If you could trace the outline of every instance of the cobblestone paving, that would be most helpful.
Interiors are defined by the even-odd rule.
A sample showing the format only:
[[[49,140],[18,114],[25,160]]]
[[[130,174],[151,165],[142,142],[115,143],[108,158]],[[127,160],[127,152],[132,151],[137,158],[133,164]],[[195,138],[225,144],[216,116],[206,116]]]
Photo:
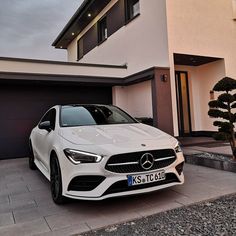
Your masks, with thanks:
[[[115,198],[97,202],[89,201],[71,201],[62,206],[55,205],[52,200],[50,190],[50,185],[46,178],[38,171],[31,171],[28,167],[28,158],[23,159],[1,160],[0,163],[0,236],[30,236],[34,235],[41,236],[65,236],[78,234],[92,230],[138,219],[183,206],[187,206],[191,204],[226,195],[236,193],[236,174],[203,167],[186,164],[184,169],[185,177],[185,184],[143,195],[131,196],[124,198]],[[162,223],[161,226],[155,226],[160,228],[164,226],[169,227],[167,223]],[[143,235],[147,232],[145,230],[137,234]],[[133,235],[126,232],[122,235]],[[137,224],[133,227],[138,230]],[[175,228],[170,225],[171,229]]]
[[[128,236],[137,235],[142,236],[146,235],[150,236],[155,235],[161,236],[168,235],[173,236],[178,235],[195,236],[199,235],[214,236],[218,235],[223,236],[236,236],[236,195],[229,195],[217,199],[196,204],[187,207],[183,207],[161,213],[148,217],[122,224],[113,226],[97,231],[92,231],[82,235],[85,236],[91,236],[95,235],[108,236]]]

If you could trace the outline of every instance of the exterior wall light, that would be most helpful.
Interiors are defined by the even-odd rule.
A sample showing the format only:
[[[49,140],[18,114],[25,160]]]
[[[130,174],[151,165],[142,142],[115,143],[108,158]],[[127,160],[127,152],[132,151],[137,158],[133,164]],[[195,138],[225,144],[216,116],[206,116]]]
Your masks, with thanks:
[[[163,82],[167,82],[168,80],[168,75],[167,74],[163,74],[162,76],[161,74],[161,81]]]

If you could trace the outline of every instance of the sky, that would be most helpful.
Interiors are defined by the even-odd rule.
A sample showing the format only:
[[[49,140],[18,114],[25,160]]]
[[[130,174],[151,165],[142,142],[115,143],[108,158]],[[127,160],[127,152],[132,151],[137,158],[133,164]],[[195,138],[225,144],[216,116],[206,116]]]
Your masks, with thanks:
[[[66,50],[56,49],[51,46],[52,43],[63,28],[78,8],[82,2],[82,0],[0,0],[0,57],[14,57],[25,58],[40,59],[59,60],[66,61],[67,56],[66,54]]]

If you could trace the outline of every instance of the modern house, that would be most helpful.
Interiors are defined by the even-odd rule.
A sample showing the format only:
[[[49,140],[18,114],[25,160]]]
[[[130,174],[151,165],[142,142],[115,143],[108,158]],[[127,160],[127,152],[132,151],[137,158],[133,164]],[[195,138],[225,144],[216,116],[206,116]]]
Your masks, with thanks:
[[[30,130],[35,125],[42,114],[52,105],[70,103],[100,103],[113,104],[122,108],[135,117],[149,117],[154,119],[154,125],[167,132],[176,136],[191,135],[201,135],[215,130],[207,114],[209,101],[216,95],[211,91],[213,86],[218,80],[227,75],[236,78],[236,0],[147,0],[85,0],[53,43],[53,46],[59,50],[68,50],[68,62],[7,58],[0,58],[0,108],[1,112],[0,159],[27,155],[27,141]]]

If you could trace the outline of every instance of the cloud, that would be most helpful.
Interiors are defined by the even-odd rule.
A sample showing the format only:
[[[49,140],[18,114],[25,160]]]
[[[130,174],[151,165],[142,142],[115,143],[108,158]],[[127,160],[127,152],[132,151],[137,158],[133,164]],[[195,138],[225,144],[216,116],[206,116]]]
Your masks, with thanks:
[[[54,49],[51,45],[54,40],[77,9],[83,0],[11,0],[1,0],[0,15],[0,56],[47,59],[58,60],[66,60],[66,51],[64,50]]]

